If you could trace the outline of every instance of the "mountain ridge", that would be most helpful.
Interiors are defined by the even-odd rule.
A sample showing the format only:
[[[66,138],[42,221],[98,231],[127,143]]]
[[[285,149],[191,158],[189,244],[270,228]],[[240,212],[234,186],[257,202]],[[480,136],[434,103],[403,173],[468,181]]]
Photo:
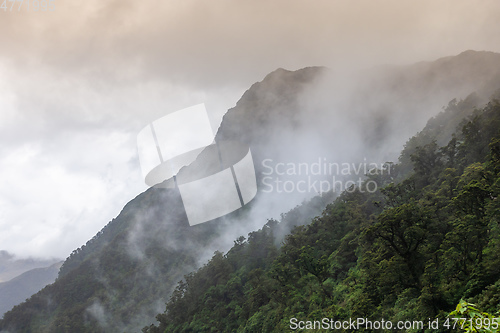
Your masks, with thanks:
[[[13,308],[16,305],[20,304],[32,295],[36,293],[49,284],[53,283],[56,279],[60,268],[63,262],[61,261],[46,267],[40,267],[29,270],[7,281],[0,283],[0,318],[6,312]]]
[[[250,226],[237,226],[235,215],[244,222],[253,220],[254,225],[265,224],[264,216],[252,217],[252,207],[244,208],[241,212],[216,222],[211,222],[187,229],[187,219],[178,193],[174,190],[151,188],[127,203],[118,216],[110,222],[91,240],[84,246],[74,251],[62,266],[57,281],[5,315],[4,320],[0,321],[0,328],[22,332],[36,329],[41,332],[63,332],[69,329],[80,332],[107,332],[140,328],[158,313],[181,277],[201,265],[208,252],[236,239],[234,233],[251,231]],[[236,105],[226,113],[215,139],[239,139],[249,144],[255,154],[256,167],[259,178],[259,162],[267,156],[289,156],[300,147],[300,137],[295,134],[298,127],[307,137],[309,146],[321,142],[327,149],[334,142],[342,142],[338,130],[351,124],[342,122],[330,124],[323,120],[325,107],[328,112],[329,102],[326,98],[324,106],[307,108],[307,101],[313,103],[318,96],[304,97],[318,81],[322,81],[326,69],[322,67],[311,67],[296,71],[276,70],[248,89]],[[429,93],[427,89],[416,90],[416,96],[407,97],[405,89],[411,91],[411,78],[406,88],[398,91],[400,100],[407,98],[411,102]],[[363,130],[374,126],[371,112],[358,131],[347,137],[348,142],[361,133],[369,138],[370,133]],[[336,114],[345,117],[367,111],[362,104],[357,110],[346,115]],[[386,96],[381,94],[387,101],[381,100],[380,104],[389,103],[394,94],[391,90]],[[465,81],[459,91],[470,89]],[[324,137],[317,136],[315,132],[326,133]],[[389,133],[381,138],[389,141]],[[382,144],[373,154],[383,150]],[[379,90],[383,84],[390,85],[382,79]],[[364,102],[354,99],[354,105]],[[326,90],[325,95],[332,95],[331,91]],[[328,132],[329,126],[338,126]],[[381,96],[371,96],[367,101]],[[490,73],[494,81],[496,73]],[[312,121],[304,124],[304,118]],[[379,110],[376,102],[374,109]],[[262,201],[256,200],[255,206]]]

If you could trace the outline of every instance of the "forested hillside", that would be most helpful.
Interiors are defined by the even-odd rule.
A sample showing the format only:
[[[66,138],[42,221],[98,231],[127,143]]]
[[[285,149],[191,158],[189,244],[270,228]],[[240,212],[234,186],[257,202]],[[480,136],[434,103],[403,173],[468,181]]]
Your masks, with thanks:
[[[460,121],[475,96],[470,96],[466,101],[451,101],[445,111],[429,121],[425,129],[408,141],[397,163],[385,164],[389,172],[371,172],[366,179],[376,181],[382,190],[372,193],[359,188],[344,192],[308,225],[297,227],[280,245],[276,245],[275,234],[282,222],[271,220],[260,230],[236,240],[232,249],[225,254],[216,252],[210,262],[180,282],[167,305],[164,313],[157,316],[161,324],[144,328],[144,332],[284,332],[290,330],[290,319],[307,320],[366,318],[373,320],[426,320],[437,317],[444,318],[462,298],[476,302],[485,310],[495,312],[500,308],[500,204],[497,198],[500,193],[500,104],[497,98],[459,123],[456,133],[447,130],[449,125]],[[447,144],[437,145],[446,137]]]
[[[36,268],[23,273],[16,277],[8,281],[0,283],[0,316],[3,316],[4,313],[8,311],[14,306],[21,303],[47,285],[52,283],[56,280],[60,268],[63,262],[59,262],[48,267]]]
[[[390,307],[388,293],[377,286],[368,287],[359,281],[373,281],[376,270],[363,266],[373,262],[397,271],[409,264],[397,256],[392,259],[390,249],[375,232],[370,233],[366,227],[378,223],[381,212],[389,212],[388,202],[411,196],[413,201],[393,205],[395,215],[401,207],[427,214],[430,209],[444,216],[439,227],[450,227],[453,207],[448,204],[465,186],[461,174],[475,174],[466,167],[473,162],[487,163],[488,142],[475,142],[483,150],[467,148],[467,135],[458,133],[454,144],[448,145],[457,124],[485,102],[485,98],[500,81],[500,54],[471,51],[437,61],[387,69],[345,80],[326,68],[311,67],[293,71],[278,69],[250,87],[225,115],[215,139],[242,141],[251,148],[258,186],[261,187],[263,159],[293,162],[318,162],[318,157],[349,163],[365,158],[384,162],[388,153],[400,151],[402,143],[425,124],[425,119],[454,97],[463,98],[471,91],[479,92],[460,102],[451,102],[446,111],[432,120],[421,134],[408,142],[399,165],[390,165],[390,178],[372,176],[380,187],[398,181],[383,192],[370,195],[356,192],[344,195],[307,228],[300,228],[288,238],[280,251],[277,247],[291,227],[307,224],[332,201],[331,195],[319,197],[285,214],[284,221],[278,224],[273,220],[262,231],[251,234],[247,242],[240,239],[225,259],[220,254],[211,261],[224,264],[224,275],[217,270],[217,277],[199,283],[196,293],[204,293],[211,283],[220,290],[230,280],[240,298],[226,295],[222,299],[233,300],[234,312],[218,322],[230,331],[236,327],[262,322],[267,314],[281,322],[282,313],[301,315],[300,305],[323,310],[334,304],[341,311],[351,311],[343,302],[366,302],[356,307],[377,316]],[[57,281],[6,313],[0,323],[0,332],[124,332],[137,331],[153,322],[183,276],[205,264],[216,250],[228,251],[237,237],[262,228],[268,218],[287,212],[305,199],[302,193],[264,193],[260,191],[252,202],[233,214],[193,227],[189,226],[179,193],[175,190],[153,187],[136,197],[92,239],[72,253],[63,264]],[[185,300],[182,290],[174,293],[174,299],[189,303],[189,308],[168,305],[180,313],[179,318],[167,324],[179,330],[199,316],[201,294]],[[426,268],[428,257],[419,254],[413,281],[403,278],[414,287],[402,285],[405,295],[418,298],[417,277]],[[449,243],[434,238],[443,234],[443,230],[437,231],[425,224],[425,241],[412,251],[420,253],[427,244]],[[439,191],[442,179],[452,182],[447,196]],[[338,240],[317,247],[315,237]],[[440,207],[425,201],[435,191]],[[224,302],[210,303],[205,306],[213,310]],[[402,181],[414,168],[416,173],[411,180]],[[219,314],[230,313],[225,304]],[[486,123],[491,128],[495,123],[491,117]],[[246,296],[255,300],[249,308]],[[208,278],[213,268],[204,268]],[[204,323],[206,329],[220,326]],[[392,295],[400,298],[399,288]],[[206,313],[203,320],[216,315]],[[477,138],[483,138],[486,132],[481,131]],[[261,280],[265,282],[258,288],[256,282]],[[278,257],[282,265],[275,266]],[[292,247],[303,242],[297,250]]]
[[[229,216],[190,228],[178,190],[152,187],[129,202],[115,219],[110,222],[94,237],[68,257],[62,266],[57,281],[6,313],[0,323],[0,332],[111,332],[138,331],[146,324],[153,321],[156,314],[162,310],[165,301],[171,294],[178,280],[185,274],[195,269],[208,259],[215,248],[223,246],[224,235],[238,222],[246,230],[252,230],[252,225],[246,225],[252,204]],[[245,141],[249,143],[268,138],[280,117],[277,113],[287,111],[290,115],[298,109],[297,100],[305,86],[317,77],[321,69],[312,68],[291,72],[282,70],[271,74],[260,83],[254,85],[247,93],[248,98],[233,109],[232,113],[240,113],[240,109],[257,110],[255,104],[267,104],[266,108],[261,107],[261,111],[245,116],[245,126],[249,127]],[[315,200],[300,211],[306,219],[316,215],[324,208],[329,200],[325,198]],[[256,155],[263,153],[262,147],[255,144],[251,146]],[[241,120],[230,115],[228,122]],[[290,229],[282,231],[283,236]]]

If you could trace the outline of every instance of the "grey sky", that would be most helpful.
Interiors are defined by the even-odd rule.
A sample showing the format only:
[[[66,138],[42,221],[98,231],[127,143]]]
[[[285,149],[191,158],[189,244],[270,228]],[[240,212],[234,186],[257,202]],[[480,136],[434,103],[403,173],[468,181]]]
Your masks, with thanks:
[[[26,7],[12,12],[0,10],[0,161],[0,248],[24,256],[66,256],[89,239],[120,211],[123,205],[144,189],[135,146],[136,135],[146,124],[172,111],[205,102],[215,128],[224,111],[233,106],[247,88],[278,67],[293,69],[322,64],[342,72],[384,64],[405,64],[457,54],[468,49],[500,52],[500,2],[463,0],[423,1],[380,0],[348,0],[200,1],[183,0],[167,1],[87,1],[55,0],[55,12],[28,12]]]

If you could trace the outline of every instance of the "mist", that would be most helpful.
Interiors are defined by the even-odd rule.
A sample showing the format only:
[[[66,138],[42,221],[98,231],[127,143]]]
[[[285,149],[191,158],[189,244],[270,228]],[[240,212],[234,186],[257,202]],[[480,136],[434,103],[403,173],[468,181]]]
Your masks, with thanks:
[[[397,160],[404,143],[454,98],[463,99],[475,91],[479,108],[500,85],[499,54],[464,50],[500,52],[500,3],[496,1],[436,1],[403,2],[395,0],[341,2],[292,0],[237,2],[226,0],[205,3],[189,0],[161,2],[113,1],[55,2],[55,12],[0,11],[0,127],[0,248],[20,258],[69,258],[61,270],[59,285],[71,280],[73,275],[85,276],[101,294],[93,300],[84,299],[83,318],[111,331],[143,326],[161,311],[180,278],[208,262],[216,251],[227,252],[237,239],[261,228],[271,219],[282,220],[287,212],[306,201],[321,195],[320,206],[296,223],[305,224],[349,184],[365,178],[366,170]],[[145,186],[137,149],[137,134],[147,125],[170,113],[205,102],[215,141],[237,141],[250,148],[255,169],[258,194],[241,209],[210,222],[190,226],[178,191]],[[312,172],[314,164],[339,165],[339,170]],[[134,298],[143,292],[149,303],[137,311]],[[130,311],[134,315],[119,318],[111,304]],[[127,262],[127,276],[120,275],[122,262]],[[50,308],[52,297],[39,297]],[[291,230],[287,229],[276,235],[278,240]],[[204,195],[202,186],[195,192]],[[349,165],[350,173],[342,172]]]
[[[83,3],[56,2],[55,12],[37,13],[24,10],[5,13],[0,21],[1,31],[9,31],[0,36],[0,166],[1,248],[19,256],[64,257],[98,232],[134,196],[147,188],[141,179],[134,139],[137,133],[148,123],[166,114],[195,104],[206,103],[214,131],[218,128],[223,114],[234,105],[249,86],[277,68],[292,70],[315,65],[327,66],[340,75],[335,85],[326,91],[342,90],[354,71],[386,64],[407,64],[457,54],[467,49],[500,51],[496,42],[499,34],[497,1],[484,1],[480,7],[473,1],[456,1],[405,3],[394,1],[321,2],[287,1],[240,3],[223,1],[207,4],[191,1],[170,1],[166,3],[122,1],[87,1]],[[339,118],[333,126],[342,126]],[[400,138],[409,134],[405,129]]]
[[[324,195],[333,190],[334,196],[366,179],[367,170],[375,168],[382,170],[386,162],[398,163],[399,154],[408,140],[425,126],[428,120],[437,115],[454,99],[461,100],[474,93],[477,108],[484,106],[500,85],[500,70],[490,68],[497,68],[500,60],[498,54],[467,51],[453,58],[444,58],[437,61],[405,66],[382,66],[362,71],[354,71],[349,75],[339,75],[336,71],[326,68],[308,68],[295,72],[280,69],[270,74],[260,83],[245,93],[234,109],[230,109],[215,138],[239,139],[250,145],[253,154],[259,192],[250,206],[249,211],[241,216],[227,218],[224,232],[207,248],[198,265],[207,261],[216,250],[226,252],[237,237],[261,228],[271,218],[279,220],[283,214],[315,196]],[[473,58],[481,58],[481,62],[466,63]],[[300,81],[309,75],[313,78]],[[318,172],[311,172],[315,166]]]

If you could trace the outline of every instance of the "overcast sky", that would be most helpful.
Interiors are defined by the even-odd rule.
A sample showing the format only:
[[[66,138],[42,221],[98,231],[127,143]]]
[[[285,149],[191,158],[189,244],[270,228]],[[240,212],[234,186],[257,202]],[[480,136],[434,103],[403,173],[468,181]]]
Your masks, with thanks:
[[[500,2],[496,0],[387,1],[383,0],[297,0],[207,1],[175,0],[158,1],[98,0],[54,0],[55,12],[36,12],[24,6],[17,12],[18,2],[12,11],[0,11],[0,248],[21,256],[54,257],[65,258],[74,249],[82,245],[120,212],[125,204],[145,189],[137,156],[136,135],[146,124],[170,112],[205,102],[215,129],[224,111],[234,105],[245,90],[279,66],[291,70],[314,65],[322,65],[341,70],[363,68],[384,64],[405,64],[457,54],[468,49],[500,52]]]

